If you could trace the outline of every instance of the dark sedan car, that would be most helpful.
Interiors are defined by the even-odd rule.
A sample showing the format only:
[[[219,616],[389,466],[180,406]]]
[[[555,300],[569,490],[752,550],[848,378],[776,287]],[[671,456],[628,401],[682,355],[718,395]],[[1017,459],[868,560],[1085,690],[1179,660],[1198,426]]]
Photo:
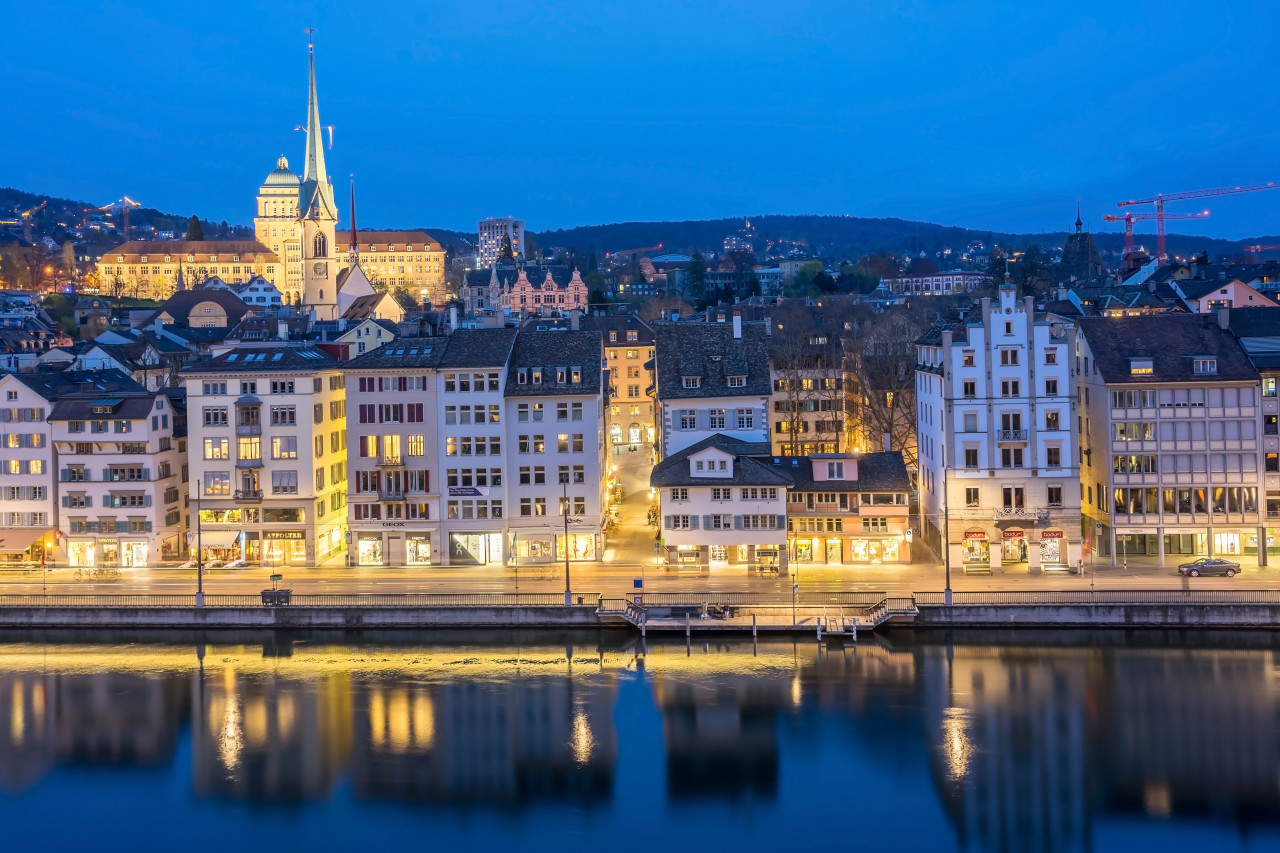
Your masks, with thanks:
[[[1204,558],[1180,565],[1178,571],[1191,577],[1197,577],[1203,574],[1214,574],[1232,577],[1239,571],[1239,564],[1228,560],[1216,558]]]

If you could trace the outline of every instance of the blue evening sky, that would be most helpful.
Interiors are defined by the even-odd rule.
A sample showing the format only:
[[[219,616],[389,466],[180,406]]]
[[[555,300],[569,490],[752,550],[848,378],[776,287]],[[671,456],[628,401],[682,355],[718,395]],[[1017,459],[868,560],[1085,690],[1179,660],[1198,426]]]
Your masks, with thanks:
[[[300,168],[305,116],[306,25],[315,25],[322,122],[337,127],[329,162],[345,219],[347,174],[356,173],[361,225],[473,228],[478,217],[516,215],[535,230],[612,221],[705,218],[777,212],[891,216],[1008,231],[1066,228],[1079,195],[1094,231],[1120,198],[1280,179],[1280,123],[1274,36],[1280,29],[1280,3],[1167,0],[986,3],[959,0],[728,2],[513,0],[410,2],[10,2],[0,68],[7,89],[0,147],[0,184],[105,203],[127,193],[148,206],[248,224],[257,186],[282,152]],[[1178,223],[1171,230],[1236,238],[1280,233],[1280,190],[1170,206],[1213,210],[1206,223]]]

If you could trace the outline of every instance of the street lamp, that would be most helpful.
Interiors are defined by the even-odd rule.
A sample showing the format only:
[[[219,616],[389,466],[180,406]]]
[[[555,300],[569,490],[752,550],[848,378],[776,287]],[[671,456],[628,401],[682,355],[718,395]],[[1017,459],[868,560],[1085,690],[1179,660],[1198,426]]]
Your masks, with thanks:
[[[944,553],[945,586],[944,593],[944,603],[947,607],[953,604],[953,593],[951,587],[951,573],[949,539],[949,513],[948,509],[949,497],[947,482],[947,464],[944,458],[943,467],[944,482],[943,495],[943,539],[942,546]]]
[[[562,513],[564,520],[564,540],[563,544],[565,557],[565,606],[569,607],[571,603],[569,544],[569,498],[567,492],[569,481],[568,473],[561,473],[560,480],[563,490],[563,496],[561,506]]]

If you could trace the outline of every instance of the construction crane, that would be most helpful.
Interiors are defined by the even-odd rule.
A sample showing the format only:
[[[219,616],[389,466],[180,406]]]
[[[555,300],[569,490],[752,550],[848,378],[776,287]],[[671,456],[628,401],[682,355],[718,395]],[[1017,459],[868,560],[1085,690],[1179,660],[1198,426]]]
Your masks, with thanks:
[[[123,215],[123,231],[126,242],[130,239],[130,232],[129,215],[131,209],[140,207],[140,204],[127,196],[124,196],[119,199],[109,204],[96,208],[100,211],[105,211],[109,213],[117,211],[122,211]]]
[[[1159,264],[1163,265],[1167,259],[1165,248],[1165,219],[1164,206],[1165,202],[1251,192],[1280,188],[1280,182],[1269,182],[1265,184],[1217,188],[1167,194],[1158,194],[1150,198],[1122,201],[1117,203],[1117,207],[1151,204],[1155,205],[1155,216],[1157,224],[1157,254]]]
[[[655,246],[638,248],[611,252],[607,252],[605,255],[606,258],[612,258],[624,256],[633,256],[641,253],[658,251],[662,249],[664,244],[659,243]]]
[[[27,243],[33,243],[33,215],[46,207],[48,203],[47,199],[39,204],[27,210],[19,212],[14,220],[6,220],[0,221],[0,225],[16,225],[21,224],[23,229],[24,238]]]
[[[1161,222],[1165,220],[1185,220],[1206,218],[1210,215],[1208,209],[1203,212],[1179,214],[1161,214],[1154,212],[1139,212],[1127,211],[1122,215],[1107,214],[1102,217],[1104,221],[1111,222],[1124,221],[1125,246],[1124,251],[1125,258],[1134,251],[1134,221],[1156,220]]]

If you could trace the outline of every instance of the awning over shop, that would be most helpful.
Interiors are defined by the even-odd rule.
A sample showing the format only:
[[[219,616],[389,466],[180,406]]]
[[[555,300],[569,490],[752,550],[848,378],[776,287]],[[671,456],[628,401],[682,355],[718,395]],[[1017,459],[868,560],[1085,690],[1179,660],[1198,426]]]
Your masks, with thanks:
[[[26,551],[31,545],[40,540],[50,531],[46,529],[32,529],[28,530],[18,529],[0,529],[0,553],[21,553]]]
[[[208,549],[228,549],[234,546],[242,534],[240,530],[206,530],[201,532],[199,539],[200,548]]]

